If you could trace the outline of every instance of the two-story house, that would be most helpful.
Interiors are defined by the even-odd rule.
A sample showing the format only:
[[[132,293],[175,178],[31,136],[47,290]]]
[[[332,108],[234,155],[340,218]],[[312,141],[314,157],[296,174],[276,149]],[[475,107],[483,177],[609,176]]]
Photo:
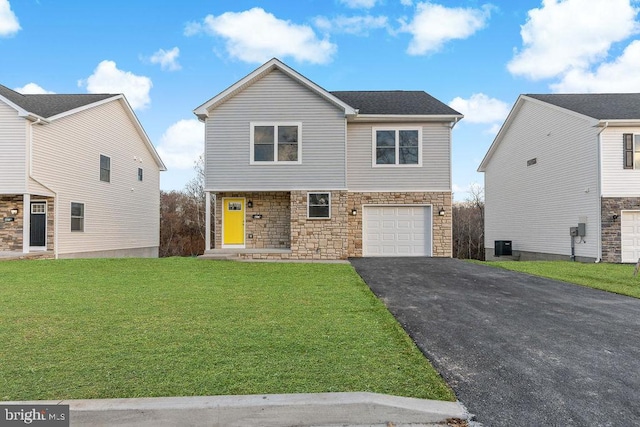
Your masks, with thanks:
[[[158,256],[159,236],[159,171],[167,170],[124,96],[109,94],[53,94],[23,95],[0,84],[0,252],[35,253],[62,258],[75,257]]]
[[[520,96],[488,151],[478,170],[485,173],[485,243],[487,259],[495,256],[495,241],[511,241],[512,252],[521,259],[574,259],[580,261],[637,262],[640,257],[640,94],[529,94]]]
[[[206,253],[233,252],[243,258],[322,259],[341,259],[364,256],[452,256],[451,215],[451,133],[461,114],[422,91],[329,92],[276,59],[272,59],[193,111],[205,124],[205,187],[207,199],[207,232]],[[215,212],[211,221],[212,198]]]

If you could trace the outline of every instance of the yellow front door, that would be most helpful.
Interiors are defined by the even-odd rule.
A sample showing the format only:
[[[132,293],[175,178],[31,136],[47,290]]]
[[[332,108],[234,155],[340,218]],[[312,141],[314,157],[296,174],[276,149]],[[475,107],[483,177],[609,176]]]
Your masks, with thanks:
[[[245,243],[244,239],[245,211],[243,198],[223,198],[223,246],[236,246],[243,247]]]

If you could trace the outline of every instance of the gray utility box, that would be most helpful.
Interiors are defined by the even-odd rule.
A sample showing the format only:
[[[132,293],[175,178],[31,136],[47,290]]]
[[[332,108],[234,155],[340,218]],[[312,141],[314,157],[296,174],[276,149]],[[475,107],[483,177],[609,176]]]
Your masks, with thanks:
[[[494,241],[494,254],[496,257],[503,256],[512,256],[512,241],[508,240],[498,240]]]

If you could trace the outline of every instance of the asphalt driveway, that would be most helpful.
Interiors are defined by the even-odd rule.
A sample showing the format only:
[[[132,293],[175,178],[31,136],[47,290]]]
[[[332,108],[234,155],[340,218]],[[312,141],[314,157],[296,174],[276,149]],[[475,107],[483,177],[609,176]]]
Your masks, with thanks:
[[[583,287],[452,259],[424,258],[352,258],[351,263],[377,296],[382,300],[452,387],[459,399],[483,426],[540,426],[544,425],[607,426],[640,425],[640,300]]]

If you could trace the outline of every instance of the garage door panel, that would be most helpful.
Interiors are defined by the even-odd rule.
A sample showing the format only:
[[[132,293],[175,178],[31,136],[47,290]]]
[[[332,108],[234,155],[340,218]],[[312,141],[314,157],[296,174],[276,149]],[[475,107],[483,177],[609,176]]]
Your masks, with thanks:
[[[629,211],[621,213],[621,250],[622,262],[637,262],[640,257],[640,211]]]
[[[431,256],[431,207],[425,206],[384,206],[380,207],[363,207],[364,230],[363,255],[368,256]]]

